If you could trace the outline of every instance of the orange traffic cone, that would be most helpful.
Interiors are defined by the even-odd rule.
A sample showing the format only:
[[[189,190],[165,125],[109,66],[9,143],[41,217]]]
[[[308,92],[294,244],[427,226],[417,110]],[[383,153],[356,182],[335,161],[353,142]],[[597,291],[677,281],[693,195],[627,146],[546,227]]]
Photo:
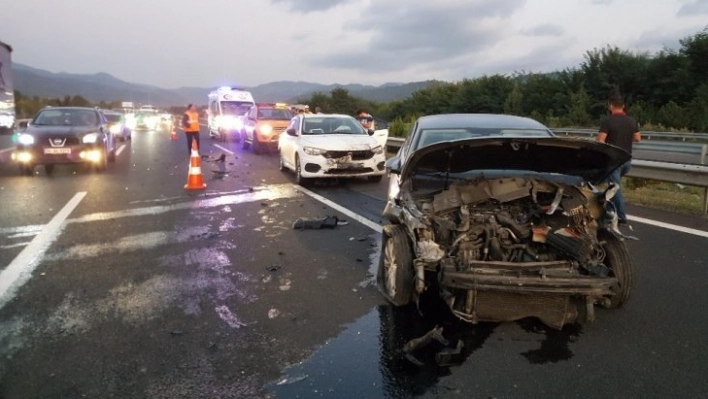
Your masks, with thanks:
[[[173,125],[171,132],[171,140],[177,140],[177,135],[174,127]]]
[[[190,166],[187,183],[183,188],[190,190],[194,190],[205,189],[206,185],[203,180],[200,163],[200,158],[198,152],[198,147],[195,139],[192,143],[192,147],[190,159]]]

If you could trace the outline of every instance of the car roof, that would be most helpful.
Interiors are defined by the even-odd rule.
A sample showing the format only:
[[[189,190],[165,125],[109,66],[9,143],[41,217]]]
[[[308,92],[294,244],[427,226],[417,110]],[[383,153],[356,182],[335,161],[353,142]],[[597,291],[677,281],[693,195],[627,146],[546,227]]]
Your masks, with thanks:
[[[91,107],[66,106],[50,106],[40,109],[40,111],[49,110],[90,110],[98,112],[99,110],[95,108]]]
[[[417,119],[418,129],[449,128],[471,127],[482,128],[533,129],[541,129],[548,130],[548,127],[535,120],[530,118],[511,115],[499,114],[472,113],[458,114],[444,114],[430,115],[421,117]]]
[[[350,115],[342,114],[298,114],[301,115],[305,118],[313,118],[332,117],[345,117],[354,118]]]

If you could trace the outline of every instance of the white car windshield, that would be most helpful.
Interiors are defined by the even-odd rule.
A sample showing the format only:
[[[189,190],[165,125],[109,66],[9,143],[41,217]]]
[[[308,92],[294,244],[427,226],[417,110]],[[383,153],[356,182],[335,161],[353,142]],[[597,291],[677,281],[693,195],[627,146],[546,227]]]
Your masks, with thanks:
[[[304,119],[302,131],[304,135],[341,134],[348,134],[363,135],[367,134],[363,127],[352,117],[344,116],[323,116],[325,117],[307,118]]]

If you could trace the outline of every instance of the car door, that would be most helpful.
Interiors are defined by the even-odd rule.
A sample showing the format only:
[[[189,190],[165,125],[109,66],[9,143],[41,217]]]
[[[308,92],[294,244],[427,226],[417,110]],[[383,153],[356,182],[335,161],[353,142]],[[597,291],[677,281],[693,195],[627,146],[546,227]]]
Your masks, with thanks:
[[[257,106],[252,106],[244,118],[244,127],[245,133],[247,137],[247,141],[252,143],[255,139],[255,133],[257,122]]]
[[[285,132],[280,135],[279,142],[281,155],[285,164],[294,168],[295,162],[295,156],[297,147],[297,143],[300,133],[300,118],[296,116],[297,117],[292,118]],[[294,137],[286,132],[290,129],[294,129],[297,133]]]

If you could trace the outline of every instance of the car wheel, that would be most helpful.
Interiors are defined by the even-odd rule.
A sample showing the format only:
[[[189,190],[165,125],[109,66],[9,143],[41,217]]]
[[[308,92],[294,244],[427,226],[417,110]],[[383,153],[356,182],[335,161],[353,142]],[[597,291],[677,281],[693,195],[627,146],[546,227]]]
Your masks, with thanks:
[[[19,167],[19,171],[21,175],[32,176],[34,173],[34,166],[32,165],[20,165]]]
[[[285,167],[283,158],[282,153],[279,153],[279,169],[281,172],[285,172],[286,171],[286,167]]]
[[[102,152],[101,162],[100,160],[95,166],[95,170],[98,172],[102,172],[106,170],[107,168],[108,157],[106,153],[105,148]]]
[[[405,228],[401,225],[387,225],[383,227],[382,242],[382,246],[377,277],[377,285],[380,291],[390,302],[396,306],[404,306],[410,303],[412,298],[414,278],[413,259],[413,254],[409,239],[406,233]]]
[[[310,180],[306,178],[301,175],[301,165],[300,161],[299,156],[296,155],[295,160],[295,170],[296,178],[295,176],[296,183],[300,185],[301,186],[306,186],[309,181]]]
[[[45,172],[47,175],[51,175],[53,173],[54,169],[54,164],[45,164],[44,166]]]
[[[604,248],[606,254],[605,263],[611,270],[611,275],[618,279],[618,284],[611,288],[614,294],[608,298],[609,302],[605,307],[610,309],[622,307],[628,301],[633,284],[635,271],[633,263],[624,243],[618,238],[609,232],[605,232],[599,237],[601,241],[605,241]]]
[[[246,141],[246,135],[245,130],[241,132],[242,138],[242,149],[246,150],[250,148],[250,144]]]
[[[258,155],[262,155],[264,152],[264,144],[258,141],[258,139],[254,136],[252,147],[253,147],[253,152]]]
[[[369,182],[373,182],[377,183],[382,181],[383,176],[381,175],[376,175],[374,176],[368,176],[367,179]]]

